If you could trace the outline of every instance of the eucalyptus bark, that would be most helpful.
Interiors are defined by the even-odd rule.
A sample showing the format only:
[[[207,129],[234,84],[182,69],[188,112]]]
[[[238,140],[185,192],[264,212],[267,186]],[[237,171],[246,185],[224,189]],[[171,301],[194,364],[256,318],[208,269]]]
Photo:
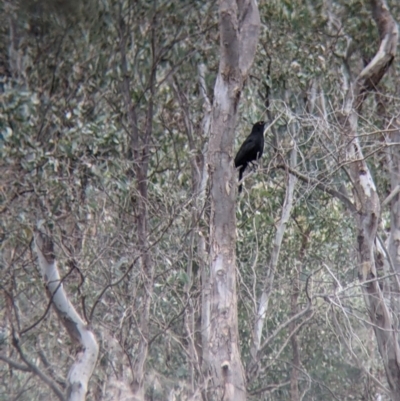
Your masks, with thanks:
[[[381,207],[376,188],[370,171],[364,157],[357,132],[358,116],[361,111],[363,103],[368,94],[376,87],[390,66],[395,56],[398,39],[398,28],[384,0],[371,0],[372,14],[378,28],[380,39],[380,47],[373,59],[361,72],[354,82],[350,83],[341,118],[342,129],[345,140],[348,144],[346,157],[349,164],[349,172],[352,183],[357,212],[356,219],[358,231],[357,239],[359,259],[359,279],[364,284],[362,288],[371,323],[372,323],[391,392],[392,400],[400,401],[400,352],[397,333],[397,327],[394,327],[392,316],[387,306],[377,278],[376,263],[374,252]]]
[[[52,304],[60,320],[68,332],[71,338],[80,346],[75,358],[75,361],[69,372],[67,379],[67,395],[66,399],[69,401],[85,401],[89,380],[93,372],[97,360],[99,348],[95,337],[89,326],[83,321],[69,300],[64,290],[57,266],[53,246],[53,241],[51,237],[43,232],[37,231],[35,234],[35,247],[43,278],[45,281],[47,296],[52,300]]]
[[[257,3],[253,0],[241,1],[219,0],[220,57],[219,70],[215,84],[209,150],[209,167],[211,206],[210,227],[210,298],[211,302],[209,354],[207,358],[213,384],[210,399],[235,401],[246,400],[245,378],[239,351],[236,284],[236,263],[235,252],[236,230],[235,207],[237,179],[233,164],[233,150],[235,126],[241,92],[250,67],[254,59],[260,28],[260,19]]]
[[[209,344],[210,338],[210,281],[206,248],[205,234],[199,233],[197,242],[199,262],[201,267],[201,284],[202,288],[201,295],[201,313],[200,317],[201,321],[200,329],[201,333],[201,353],[200,357],[205,391],[202,393],[207,393],[208,382],[207,378],[208,372]],[[206,68],[204,64],[200,64],[198,69],[199,75],[199,85],[201,94],[204,101],[203,106],[204,113],[203,122],[203,131],[208,138],[210,131],[212,105],[207,93],[206,87],[205,74]],[[199,201],[203,208],[206,200],[206,186],[209,178],[207,168],[207,148],[204,149],[205,158],[203,162],[202,176],[202,180],[199,187]]]

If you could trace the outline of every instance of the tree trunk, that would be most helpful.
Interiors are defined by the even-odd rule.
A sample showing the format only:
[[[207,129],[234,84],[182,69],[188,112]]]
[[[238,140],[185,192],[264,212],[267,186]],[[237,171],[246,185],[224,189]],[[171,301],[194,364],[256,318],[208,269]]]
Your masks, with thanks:
[[[236,286],[236,265],[235,252],[236,230],[235,208],[237,175],[233,167],[233,148],[236,118],[242,87],[254,58],[259,34],[260,21],[257,3],[253,0],[243,1],[219,0],[220,49],[221,53],[219,69],[215,85],[209,151],[209,168],[211,192],[210,241],[210,286],[211,294],[209,360],[213,384],[211,398],[216,400],[237,401],[246,399],[245,379],[239,351]]]
[[[120,27],[120,39],[121,69],[123,73],[122,89],[128,122],[131,147],[130,151],[134,164],[133,168],[136,181],[136,225],[138,242],[137,247],[140,254],[141,269],[143,281],[143,294],[139,311],[140,339],[137,352],[133,364],[133,374],[132,389],[136,399],[144,399],[144,385],[145,365],[147,360],[149,336],[150,306],[153,294],[154,274],[154,265],[150,254],[148,236],[149,231],[148,212],[148,170],[150,153],[149,148],[150,139],[152,135],[153,108],[155,81],[157,66],[155,51],[155,25],[154,20],[151,29],[150,38],[152,45],[152,67],[149,76],[147,108],[143,133],[139,134],[139,127],[136,106],[132,101],[131,85],[126,54],[128,31],[121,18]]]
[[[296,328],[296,323],[292,322],[289,326],[290,333],[295,333],[291,336],[292,358],[292,366],[290,378],[290,383],[291,401],[300,401],[299,388],[300,358],[300,350],[298,338],[295,332]],[[301,267],[300,262],[295,268],[294,276],[293,281],[291,299],[291,315],[294,316],[298,313],[298,300],[300,292],[300,285],[299,276]]]
[[[201,361],[201,367],[204,387],[203,394],[203,399],[206,399],[206,395],[208,391],[208,371],[209,363],[210,319],[210,282],[205,236],[199,231],[197,238],[197,249],[201,274],[201,284],[202,288],[201,295],[200,329],[201,335],[201,347],[201,354],[199,357]],[[208,138],[210,131],[212,105],[207,93],[205,77],[206,68],[204,64],[200,64],[198,68],[199,76],[199,85],[201,94],[204,101],[203,106],[204,113],[203,122],[203,131]],[[209,178],[207,168],[207,157],[203,159],[202,180],[199,186],[199,203],[203,209],[206,201],[206,186]],[[205,147],[203,154],[207,155],[208,153]]]
[[[46,286],[47,293],[60,320],[68,332],[72,340],[81,346],[76,355],[75,361],[69,372],[67,380],[67,401],[85,401],[87,390],[89,380],[93,372],[97,359],[99,349],[97,342],[93,333],[87,325],[80,317],[66,295],[62,283],[57,267],[53,247],[53,242],[51,236],[38,231],[35,234],[35,239],[36,251],[39,263]]]
[[[399,321],[400,317],[400,301],[399,297],[400,289],[400,279],[398,275],[400,272],[400,196],[399,192],[400,184],[400,146],[398,145],[400,142],[400,120],[396,119],[395,122],[390,124],[390,128],[395,128],[394,132],[390,134],[389,166],[391,179],[391,194],[395,194],[390,201],[390,205],[391,217],[389,243],[388,249],[390,258],[390,265],[394,271],[390,271],[391,274],[396,273],[397,275],[393,277],[393,285],[389,286],[390,292],[391,306],[394,312],[395,324],[396,328],[400,327]]]
[[[361,72],[354,82],[350,83],[344,107],[344,112],[341,118],[343,133],[347,145],[347,160],[350,164],[349,172],[353,185],[354,197],[357,205],[358,249],[360,262],[359,279],[363,284],[363,292],[370,319],[373,326],[393,400],[400,401],[400,352],[397,335],[397,327],[394,327],[392,318],[377,280],[376,265],[374,251],[377,238],[377,229],[380,216],[380,204],[375,185],[368,166],[363,155],[357,132],[358,116],[361,111],[363,103],[369,92],[375,88],[390,66],[395,56],[398,38],[398,28],[387,7],[384,0],[372,0],[372,14],[377,25],[381,41],[379,50],[371,61]]]
[[[299,401],[303,398],[300,394],[299,387],[299,378],[301,366],[300,349],[301,348],[299,344],[296,322],[294,321],[289,324],[289,332],[291,333],[292,359],[292,367],[290,380],[291,396],[291,401]],[[302,234],[302,241],[298,261],[294,268],[294,273],[291,298],[291,316],[293,317],[297,315],[299,311],[298,301],[300,293],[300,276],[306,253],[309,243],[311,230],[309,226]]]

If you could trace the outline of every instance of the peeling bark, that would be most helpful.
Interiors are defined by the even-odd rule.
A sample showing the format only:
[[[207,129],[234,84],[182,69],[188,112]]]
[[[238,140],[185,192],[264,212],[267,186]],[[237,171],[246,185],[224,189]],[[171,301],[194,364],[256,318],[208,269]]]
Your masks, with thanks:
[[[202,284],[201,298],[201,359],[203,378],[205,381],[205,389],[207,389],[207,374],[209,363],[210,320],[210,281],[207,263],[206,243],[204,235],[198,235],[198,251],[199,261],[201,264],[201,286]],[[207,94],[205,78],[205,67],[202,63],[198,68],[199,74],[199,81],[200,91],[204,100],[203,107],[204,112],[203,123],[203,131],[208,138],[210,131],[211,117],[212,107],[211,102]],[[203,162],[202,177],[199,188],[199,202],[203,207],[205,203],[206,185],[208,181],[207,160],[207,150],[205,146],[204,152],[205,158]]]
[[[214,90],[214,102],[212,112],[211,132],[209,148],[209,171],[211,191],[210,244],[210,330],[208,362],[213,383],[211,399],[237,401],[246,399],[245,379],[239,351],[237,311],[235,243],[236,239],[235,205],[236,195],[236,174],[233,167],[233,147],[237,110],[244,81],[254,58],[259,34],[260,21],[257,3],[253,0],[241,1],[219,0],[220,51],[221,53],[219,69]]]
[[[48,296],[52,301],[55,310],[60,320],[73,340],[80,345],[79,350],[76,355],[75,361],[69,372],[67,380],[67,400],[72,401],[85,401],[87,390],[89,380],[92,374],[97,360],[99,348],[95,336],[87,324],[85,324],[69,300],[64,290],[57,267],[53,246],[53,241],[50,236],[40,231],[35,231],[35,238],[36,252],[38,256],[38,260],[45,283]]]

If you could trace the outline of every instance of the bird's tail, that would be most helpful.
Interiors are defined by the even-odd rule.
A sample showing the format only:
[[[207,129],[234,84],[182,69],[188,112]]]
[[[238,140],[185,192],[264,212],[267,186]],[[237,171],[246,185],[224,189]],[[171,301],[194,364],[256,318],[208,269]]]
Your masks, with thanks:
[[[240,168],[239,171],[239,182],[241,181],[243,176],[244,168]],[[239,195],[242,191],[242,184],[240,184],[238,190]]]

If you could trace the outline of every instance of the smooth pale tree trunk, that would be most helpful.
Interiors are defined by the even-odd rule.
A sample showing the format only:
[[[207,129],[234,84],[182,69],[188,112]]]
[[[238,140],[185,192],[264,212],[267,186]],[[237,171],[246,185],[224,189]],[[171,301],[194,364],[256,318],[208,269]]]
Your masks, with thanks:
[[[210,226],[210,331],[207,360],[210,371],[212,383],[209,393],[209,398],[214,400],[241,401],[246,399],[245,379],[239,351],[238,334],[235,243],[236,239],[236,225],[235,212],[237,189],[237,175],[233,165],[233,148],[238,107],[243,84],[254,58],[259,35],[260,21],[257,3],[253,0],[241,1],[219,0],[220,56],[219,70],[215,84],[209,150],[209,168],[211,207]]]
[[[386,304],[384,296],[377,280],[376,263],[374,252],[377,239],[377,229],[381,211],[381,206],[373,179],[364,157],[357,133],[358,118],[364,101],[369,92],[375,88],[390,66],[395,56],[398,39],[398,28],[388,9],[385,0],[371,0],[373,17],[378,27],[380,38],[380,46],[378,51],[371,61],[361,72],[354,82],[349,82],[349,87],[341,119],[344,141],[348,144],[346,158],[349,163],[349,172],[353,186],[354,197],[357,209],[356,219],[358,231],[359,277],[360,281],[364,283],[362,287],[365,301],[371,322],[373,326],[378,346],[391,392],[392,401],[400,401],[400,352],[397,333],[397,327],[394,327],[392,316]]]
[[[206,248],[205,236],[199,231],[198,239],[197,243],[199,260],[201,271],[201,286],[202,284],[201,298],[200,326],[201,338],[201,367],[204,383],[203,398],[206,398],[208,383],[208,359],[209,351],[210,329],[210,281]],[[205,78],[206,67],[203,63],[198,66],[199,78],[199,87],[202,95],[204,115],[203,120],[203,132],[208,137],[210,133],[211,116],[212,108],[211,102],[208,96]],[[203,164],[202,179],[199,189],[199,203],[203,208],[206,201],[206,186],[208,181],[207,156],[206,156]],[[204,149],[204,155],[208,154],[207,149]]]
[[[38,256],[38,260],[42,275],[45,281],[47,296],[52,300],[52,304],[61,322],[67,330],[72,340],[80,346],[78,351],[75,357],[75,361],[70,370],[67,379],[67,394],[66,399],[69,401],[85,401],[89,380],[92,374],[97,360],[99,348],[97,342],[93,333],[88,326],[81,318],[69,300],[64,290],[57,266],[53,246],[53,241],[50,236],[40,231],[36,231],[35,236],[35,249]]]

